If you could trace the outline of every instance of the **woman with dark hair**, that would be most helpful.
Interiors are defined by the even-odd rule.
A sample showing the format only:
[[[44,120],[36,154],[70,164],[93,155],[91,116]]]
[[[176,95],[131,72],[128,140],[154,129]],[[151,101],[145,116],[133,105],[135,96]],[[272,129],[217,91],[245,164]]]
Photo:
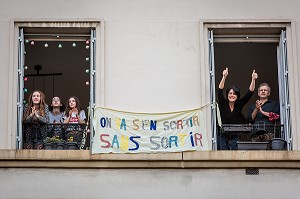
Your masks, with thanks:
[[[66,107],[64,119],[64,123],[70,124],[66,130],[66,136],[68,148],[71,147],[75,147],[71,149],[78,149],[79,145],[81,142],[84,137],[85,139],[82,126],[77,124],[85,124],[86,116],[84,110],[81,109],[80,101],[79,100],[76,96],[73,96],[69,98],[67,107]],[[76,124],[76,125],[72,125],[72,124]]]
[[[49,123],[63,123],[63,118],[65,106],[64,105],[59,97],[55,96],[52,100],[51,105],[49,108]]]
[[[64,123],[81,123],[81,124],[85,123],[86,117],[84,110],[81,109],[80,101],[79,100],[76,96],[73,96],[69,98],[67,107],[66,107],[64,119]]]
[[[242,114],[242,110],[245,105],[250,99],[252,96],[254,92],[255,86],[255,82],[258,77],[257,73],[253,70],[251,81],[248,92],[241,98],[240,97],[240,90],[239,88],[235,86],[231,86],[227,89],[226,90],[226,99],[223,94],[223,90],[225,85],[225,81],[228,75],[228,68],[226,68],[223,72],[223,76],[220,82],[218,92],[218,96],[220,112],[221,116],[222,124],[243,124],[247,123],[246,117]],[[226,149],[236,150],[236,148],[237,136],[235,136],[231,137],[231,144],[229,147],[228,139],[225,135],[220,137],[220,148],[225,150]]]
[[[46,105],[45,100],[45,95],[40,91],[36,90],[29,96],[28,103],[24,109],[24,113],[23,122],[27,123],[36,122],[47,123],[49,120],[49,112],[48,105]]]

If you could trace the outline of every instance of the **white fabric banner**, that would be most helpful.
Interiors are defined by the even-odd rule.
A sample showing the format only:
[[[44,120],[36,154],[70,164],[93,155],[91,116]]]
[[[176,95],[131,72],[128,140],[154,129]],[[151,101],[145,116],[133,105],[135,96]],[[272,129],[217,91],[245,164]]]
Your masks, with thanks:
[[[139,113],[125,112],[96,107],[94,111],[93,126],[94,126],[95,134],[93,138],[92,150],[92,154],[101,153],[145,153],[168,152],[176,152],[194,150],[208,150],[208,142],[205,124],[205,119],[202,112],[202,108],[193,110],[170,113],[153,114],[145,113]]]

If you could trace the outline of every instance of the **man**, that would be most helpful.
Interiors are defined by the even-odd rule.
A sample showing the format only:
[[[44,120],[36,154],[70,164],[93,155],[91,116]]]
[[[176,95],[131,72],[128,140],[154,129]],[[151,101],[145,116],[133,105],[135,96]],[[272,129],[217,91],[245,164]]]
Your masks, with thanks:
[[[256,129],[256,134],[262,133],[265,135],[261,136],[253,136],[254,140],[260,139],[262,141],[269,141],[274,135],[273,136],[274,131],[274,127],[273,125],[279,117],[280,111],[279,105],[277,101],[273,101],[269,100],[269,97],[271,93],[271,89],[269,85],[266,83],[261,83],[258,88],[258,92],[259,100],[257,100],[255,104],[253,104],[249,107],[248,118],[250,123],[254,123],[255,124],[254,129]],[[272,126],[269,125],[272,124]]]

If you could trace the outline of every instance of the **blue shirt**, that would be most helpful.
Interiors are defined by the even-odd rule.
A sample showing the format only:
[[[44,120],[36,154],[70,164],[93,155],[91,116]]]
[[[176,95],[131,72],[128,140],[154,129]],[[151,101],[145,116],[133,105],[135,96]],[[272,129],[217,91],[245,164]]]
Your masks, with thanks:
[[[252,120],[252,116],[251,115],[255,109],[256,108],[256,104],[252,104],[249,108],[248,117],[250,123],[254,123],[263,122],[271,124],[272,124],[276,121],[271,122],[270,120],[269,122],[269,117],[266,116],[259,112],[257,114],[254,120]],[[262,110],[266,112],[271,112],[275,113],[279,115],[280,113],[280,109],[279,105],[277,101],[273,101],[269,100],[262,105]]]

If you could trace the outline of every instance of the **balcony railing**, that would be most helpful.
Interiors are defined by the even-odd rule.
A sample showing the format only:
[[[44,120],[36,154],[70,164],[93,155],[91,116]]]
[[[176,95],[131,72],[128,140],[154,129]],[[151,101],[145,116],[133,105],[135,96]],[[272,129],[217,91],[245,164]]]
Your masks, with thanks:
[[[272,149],[272,144],[281,141],[286,146],[286,141],[285,135],[283,129],[284,126],[281,124],[276,124],[258,123],[256,124],[223,124],[218,133],[219,137],[225,138],[229,142],[229,146],[233,142],[237,142],[237,149],[260,150],[272,150],[270,149],[276,150],[274,145]]]
[[[48,149],[56,149],[65,150],[70,149],[74,150],[85,149],[89,149],[89,143],[87,124],[49,124],[31,123],[29,124],[23,123],[23,149],[35,149],[39,150]],[[230,144],[232,140],[237,138],[237,149],[262,150],[274,149],[272,146],[272,142],[282,141],[286,143],[282,124],[275,124],[277,125],[262,123],[249,125],[243,124],[225,124],[218,130],[219,138],[222,136],[226,138]]]
[[[39,150],[48,149],[58,149],[62,150],[69,149],[71,150],[86,149],[89,147],[89,143],[87,140],[87,124],[62,124],[56,123],[50,124],[32,123],[28,124],[24,123],[23,126],[23,149],[35,149]]]

